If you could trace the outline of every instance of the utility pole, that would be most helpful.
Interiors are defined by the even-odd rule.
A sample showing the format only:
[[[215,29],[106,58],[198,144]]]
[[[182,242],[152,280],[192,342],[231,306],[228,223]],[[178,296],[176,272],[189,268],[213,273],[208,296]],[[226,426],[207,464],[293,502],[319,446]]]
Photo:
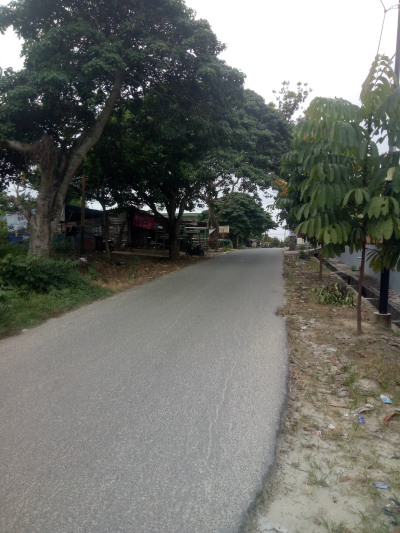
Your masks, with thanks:
[[[82,178],[82,189],[81,210],[81,222],[80,243],[80,253],[83,255],[85,252],[84,240],[85,228],[85,187],[86,177],[85,173],[83,173]]]
[[[389,286],[390,276],[390,269],[384,269],[381,273],[380,288],[379,315],[388,315]],[[399,81],[400,73],[400,0],[399,0],[398,5],[398,16],[397,39],[396,45],[395,68],[395,73],[397,77],[397,81]],[[394,146],[389,147],[389,152],[396,152],[396,147]],[[387,183],[385,194],[388,194],[387,189],[390,186]],[[390,328],[390,318],[388,324]],[[396,89],[399,85],[397,82]]]

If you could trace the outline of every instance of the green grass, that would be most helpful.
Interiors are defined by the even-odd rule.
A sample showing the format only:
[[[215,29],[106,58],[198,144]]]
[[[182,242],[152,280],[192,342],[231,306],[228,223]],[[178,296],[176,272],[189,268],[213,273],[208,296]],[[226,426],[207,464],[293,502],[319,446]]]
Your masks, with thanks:
[[[67,288],[60,290],[53,290],[49,293],[43,294],[33,292],[17,298],[16,302],[11,309],[6,309],[0,313],[0,337],[4,337],[38,325],[49,319],[93,301],[101,299],[110,295],[113,291],[105,289],[92,283],[87,282],[78,288]]]

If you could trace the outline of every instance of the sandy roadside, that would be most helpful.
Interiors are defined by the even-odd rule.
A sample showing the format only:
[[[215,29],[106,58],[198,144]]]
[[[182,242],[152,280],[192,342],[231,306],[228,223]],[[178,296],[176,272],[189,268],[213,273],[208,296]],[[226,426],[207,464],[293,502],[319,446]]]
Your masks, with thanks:
[[[400,335],[377,328],[373,322],[374,308],[367,302],[363,302],[363,336],[356,336],[356,310],[351,308],[319,304],[318,297],[321,286],[338,282],[335,275],[325,269],[322,283],[318,279],[319,263],[315,260],[300,260],[298,256],[285,255],[286,303],[280,314],[287,320],[291,373],[287,409],[282,422],[282,432],[279,440],[275,472],[268,482],[246,527],[246,532],[297,533],[385,533],[400,532],[400,415],[400,373]],[[382,394],[389,397],[393,403],[387,405],[379,398]]]

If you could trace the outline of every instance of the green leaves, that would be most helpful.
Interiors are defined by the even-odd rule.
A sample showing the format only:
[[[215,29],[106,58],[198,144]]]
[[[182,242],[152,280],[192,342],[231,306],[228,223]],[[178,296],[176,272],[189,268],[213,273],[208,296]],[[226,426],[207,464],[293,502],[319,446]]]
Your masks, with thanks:
[[[306,113],[306,118],[312,121],[319,121],[322,119],[326,120],[328,125],[335,121],[358,122],[361,118],[361,113],[359,107],[341,98],[326,98],[318,97],[313,99]]]
[[[395,120],[400,120],[400,86],[381,104],[378,110],[378,117],[382,120],[384,120],[388,117]]]

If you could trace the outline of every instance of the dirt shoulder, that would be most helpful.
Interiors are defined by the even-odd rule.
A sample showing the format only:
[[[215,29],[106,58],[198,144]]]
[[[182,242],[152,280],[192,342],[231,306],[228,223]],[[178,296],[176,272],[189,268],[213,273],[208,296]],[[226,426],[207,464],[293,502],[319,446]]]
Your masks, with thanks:
[[[367,301],[363,302],[363,336],[356,336],[356,310],[318,303],[318,296],[321,286],[339,282],[334,274],[324,269],[322,284],[318,279],[319,263],[314,259],[300,260],[298,256],[285,255],[286,303],[280,314],[287,320],[290,366],[289,398],[278,445],[276,469],[266,486],[246,527],[246,532],[334,533],[383,533],[400,532],[400,415],[396,408],[400,408],[400,338],[397,334],[380,329],[373,322],[374,309]],[[389,396],[393,404],[382,402],[381,395]]]

